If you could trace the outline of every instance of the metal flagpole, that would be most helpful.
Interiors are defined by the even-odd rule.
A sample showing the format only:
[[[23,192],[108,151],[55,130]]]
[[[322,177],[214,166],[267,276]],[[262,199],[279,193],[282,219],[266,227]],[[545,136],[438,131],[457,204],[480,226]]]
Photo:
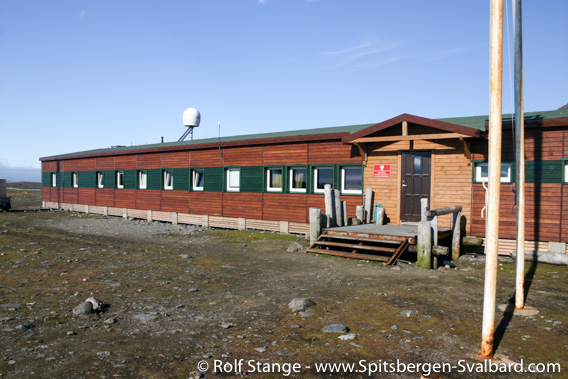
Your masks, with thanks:
[[[490,359],[493,355],[494,340],[497,272],[498,238],[500,201],[501,151],[502,129],[502,67],[503,45],[503,0],[491,0],[490,31],[490,104],[489,127],[489,158],[488,186],[487,222],[485,246],[486,261],[484,294],[482,334],[481,356]]]
[[[516,158],[516,184],[517,206],[517,219],[516,250],[517,254],[516,277],[516,285],[515,306],[518,310],[524,308],[525,303],[524,294],[524,280],[525,232],[525,170],[524,125],[524,109],[522,43],[522,0],[516,0],[514,4],[515,44],[515,132]]]

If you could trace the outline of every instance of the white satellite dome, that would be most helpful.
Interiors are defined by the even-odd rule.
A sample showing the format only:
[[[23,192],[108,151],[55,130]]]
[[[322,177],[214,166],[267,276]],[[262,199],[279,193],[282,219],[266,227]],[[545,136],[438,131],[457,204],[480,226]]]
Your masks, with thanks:
[[[184,126],[191,127],[198,127],[200,123],[200,112],[195,108],[189,108],[184,111],[183,116],[183,120]]]

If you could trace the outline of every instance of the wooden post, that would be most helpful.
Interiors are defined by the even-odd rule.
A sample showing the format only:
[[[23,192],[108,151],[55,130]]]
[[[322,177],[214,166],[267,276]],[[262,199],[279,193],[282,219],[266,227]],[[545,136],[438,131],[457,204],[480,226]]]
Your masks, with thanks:
[[[428,198],[422,198],[420,199],[421,209],[421,221],[427,221],[426,211],[427,213],[428,211]]]
[[[430,223],[426,221],[421,221],[418,225],[417,250],[417,266],[423,268],[432,269],[431,257],[432,249],[431,228]]]
[[[365,219],[364,221],[365,223],[369,223],[371,219],[371,215],[370,217],[371,212],[372,200],[373,192],[372,188],[368,187],[367,186],[365,193],[364,215]]]
[[[452,244],[451,253],[452,251],[451,257],[453,262],[457,262],[460,256],[461,232],[461,212],[456,212],[452,214],[453,219],[452,226]]]
[[[339,190],[335,189],[333,190],[332,191],[334,196],[335,214],[335,223],[337,227],[343,226],[342,208],[341,203],[340,194]]]
[[[347,207],[346,201],[342,201],[341,203],[342,205],[343,223],[346,226],[348,226],[348,222]]]
[[[377,218],[374,222],[378,225],[384,225],[384,218],[385,212],[384,208],[380,207],[376,208],[377,212]]]
[[[332,199],[331,185],[326,183],[324,187],[325,213],[327,217],[327,222],[326,227],[331,227],[332,223],[333,214]]]
[[[310,228],[310,245],[314,245],[313,244],[321,234],[321,210],[318,208],[310,208],[309,210]]]
[[[362,222],[363,222],[363,218],[364,210],[362,205],[357,205],[356,208],[356,218]]]

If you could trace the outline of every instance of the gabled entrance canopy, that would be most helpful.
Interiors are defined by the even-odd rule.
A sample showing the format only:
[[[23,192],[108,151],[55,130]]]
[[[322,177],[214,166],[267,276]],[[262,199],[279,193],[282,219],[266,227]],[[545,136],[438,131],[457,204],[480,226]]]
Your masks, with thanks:
[[[351,143],[358,147],[360,153],[366,164],[366,155],[364,144],[376,142],[390,142],[403,141],[426,140],[455,139],[459,139],[463,144],[465,153],[468,158],[470,157],[470,151],[465,141],[466,138],[477,138],[481,137],[481,131],[477,129],[465,126],[408,114],[402,114],[388,120],[370,126],[354,133],[347,135],[342,138],[342,142],[347,143]],[[409,125],[413,126],[409,131]]]

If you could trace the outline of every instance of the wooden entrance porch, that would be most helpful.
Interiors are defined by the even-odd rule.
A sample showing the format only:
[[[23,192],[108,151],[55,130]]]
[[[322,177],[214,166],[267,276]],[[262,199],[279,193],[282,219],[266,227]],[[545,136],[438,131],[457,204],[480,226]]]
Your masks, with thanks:
[[[406,250],[415,251],[418,233],[418,225],[386,225],[364,224],[342,227],[338,227],[323,229],[320,236],[305,252],[338,256],[342,257],[386,262],[390,265],[394,264]],[[451,229],[439,228],[438,235],[439,240],[449,237],[452,233]]]

